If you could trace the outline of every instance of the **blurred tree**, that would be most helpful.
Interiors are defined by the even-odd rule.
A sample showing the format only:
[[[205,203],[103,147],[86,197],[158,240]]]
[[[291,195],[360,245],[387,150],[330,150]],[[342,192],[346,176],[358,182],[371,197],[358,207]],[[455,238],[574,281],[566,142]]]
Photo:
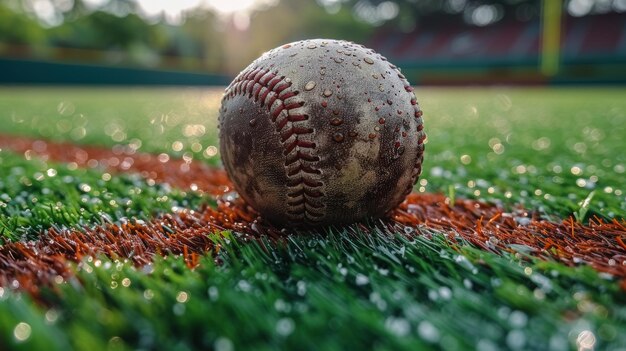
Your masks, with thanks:
[[[40,44],[46,41],[46,33],[39,23],[24,13],[17,12],[4,4],[0,3],[0,43],[21,44]]]
[[[277,6],[270,7],[251,13],[249,28],[243,30],[235,25],[232,17],[223,29],[224,33],[224,48],[226,55],[229,59],[224,67],[227,72],[234,73],[239,71],[255,58],[265,51],[287,42],[308,38],[338,38],[360,42],[365,41],[372,33],[373,27],[362,21],[357,20],[353,15],[349,7],[342,8],[333,13],[329,13],[315,2],[308,0],[291,0],[282,2]]]
[[[188,13],[184,23],[180,26],[180,30],[174,38],[170,41],[171,45],[179,47],[177,52],[184,56],[188,56],[198,60],[204,68],[210,71],[223,71],[223,64],[226,60],[226,54],[224,50],[224,41],[221,34],[217,30],[219,23],[219,19],[215,13],[207,9],[199,9]],[[188,49],[181,45],[183,39],[187,39],[189,42],[188,46],[194,49]]]
[[[526,20],[539,17],[541,0],[318,0],[319,4],[331,13],[340,8],[347,7],[352,9],[355,16],[360,20],[375,26],[386,25],[396,27],[405,31],[409,31],[420,25],[439,25],[447,23],[464,23],[470,25],[487,25],[503,19]],[[480,22],[484,18],[491,19],[490,23]]]

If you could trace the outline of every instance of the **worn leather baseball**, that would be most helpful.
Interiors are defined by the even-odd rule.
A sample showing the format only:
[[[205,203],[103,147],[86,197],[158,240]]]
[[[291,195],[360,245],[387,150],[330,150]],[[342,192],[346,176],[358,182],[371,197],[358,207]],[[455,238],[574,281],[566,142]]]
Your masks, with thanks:
[[[315,39],[290,43],[266,52],[239,74],[227,88],[223,97],[219,118],[221,157],[226,170],[239,194],[266,219],[281,225],[314,225],[345,224],[371,217],[381,217],[400,203],[411,190],[421,172],[425,139],[421,112],[412,88],[399,69],[379,54],[363,46],[344,41]]]

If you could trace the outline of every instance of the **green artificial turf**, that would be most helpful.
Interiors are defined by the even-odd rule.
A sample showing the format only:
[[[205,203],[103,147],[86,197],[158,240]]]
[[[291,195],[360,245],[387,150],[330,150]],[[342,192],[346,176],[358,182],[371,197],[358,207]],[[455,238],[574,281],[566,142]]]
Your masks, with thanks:
[[[7,286],[0,289],[0,345],[9,350],[188,350],[307,349],[324,350],[367,349],[384,350],[433,348],[451,350],[576,350],[578,336],[593,335],[596,349],[615,350],[626,347],[626,300],[615,279],[583,265],[572,269],[556,263],[509,255],[499,256],[461,244],[454,248],[438,233],[420,227],[421,236],[410,240],[397,233],[378,232],[368,235],[350,229],[331,229],[318,235],[289,237],[285,243],[248,243],[229,232],[216,264],[206,255],[197,269],[189,271],[181,258],[158,259],[153,265],[135,270],[127,263],[98,258],[88,259],[77,266],[77,278],[59,285],[60,292],[44,292],[45,308]],[[519,203],[548,217],[626,217],[624,136],[626,132],[626,103],[623,89],[419,89],[416,93],[424,111],[428,141],[424,172],[416,190],[497,202],[508,208]],[[215,129],[220,90],[94,89],[0,89],[0,121],[2,132],[109,147],[121,143],[141,144],[140,151],[165,152],[180,156],[187,151],[202,162],[219,164],[219,157],[204,151],[217,143]],[[107,182],[97,170],[70,170],[62,165],[25,160],[5,149],[0,154],[0,230],[7,239],[33,239],[41,229],[54,226],[93,225],[100,223],[104,212],[114,222],[126,217],[146,218],[175,206],[194,208],[207,199],[166,187],[148,186],[146,182],[132,175],[115,175]],[[589,208],[581,208],[581,201],[589,197]],[[83,194],[84,183],[91,187],[90,194]],[[51,167],[57,175],[47,176]]]
[[[160,213],[169,212],[173,206],[191,208],[197,208],[202,201],[208,201],[196,193],[173,189],[168,184],[157,184],[149,185],[145,179],[136,174],[111,175],[98,170],[78,169],[68,169],[66,165],[45,162],[37,159],[27,160],[20,155],[2,151],[0,155],[0,164],[3,176],[0,180],[0,245],[5,241],[36,239],[41,232],[50,227],[59,228],[98,224],[133,218],[147,220]]]

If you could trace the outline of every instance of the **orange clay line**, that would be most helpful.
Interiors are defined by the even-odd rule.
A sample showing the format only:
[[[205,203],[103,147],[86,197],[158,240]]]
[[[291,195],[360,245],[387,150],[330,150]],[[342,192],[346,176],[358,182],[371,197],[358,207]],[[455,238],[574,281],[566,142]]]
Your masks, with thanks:
[[[488,224],[490,224],[497,220],[498,219],[502,216],[502,212],[499,212],[495,214],[488,222]]]
[[[483,216],[481,216],[480,219],[478,219],[476,226],[476,231],[479,235],[483,236],[482,230],[482,226]]]
[[[616,239],[616,240],[621,247],[625,250],[626,250],[626,245],[619,234],[618,236],[617,234]]]
[[[612,221],[615,225],[619,226],[622,230],[626,231],[626,227],[620,223],[617,219],[613,219],[613,221]]]

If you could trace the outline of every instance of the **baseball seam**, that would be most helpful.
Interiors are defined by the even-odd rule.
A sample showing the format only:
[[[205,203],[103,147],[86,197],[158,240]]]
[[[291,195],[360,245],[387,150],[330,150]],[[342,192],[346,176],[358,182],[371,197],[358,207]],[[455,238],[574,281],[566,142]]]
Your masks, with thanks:
[[[287,203],[288,207],[287,214],[292,221],[317,222],[325,216],[325,205],[322,200],[324,196],[324,185],[321,180],[321,170],[316,166],[320,158],[314,154],[317,146],[313,138],[314,130],[308,126],[309,116],[300,110],[306,103],[298,97],[299,91],[291,88],[291,80],[274,72],[261,68],[244,70],[231,84],[227,89],[224,98],[226,100],[239,96],[246,96],[266,107],[284,150],[285,160],[284,164],[287,178]]]

